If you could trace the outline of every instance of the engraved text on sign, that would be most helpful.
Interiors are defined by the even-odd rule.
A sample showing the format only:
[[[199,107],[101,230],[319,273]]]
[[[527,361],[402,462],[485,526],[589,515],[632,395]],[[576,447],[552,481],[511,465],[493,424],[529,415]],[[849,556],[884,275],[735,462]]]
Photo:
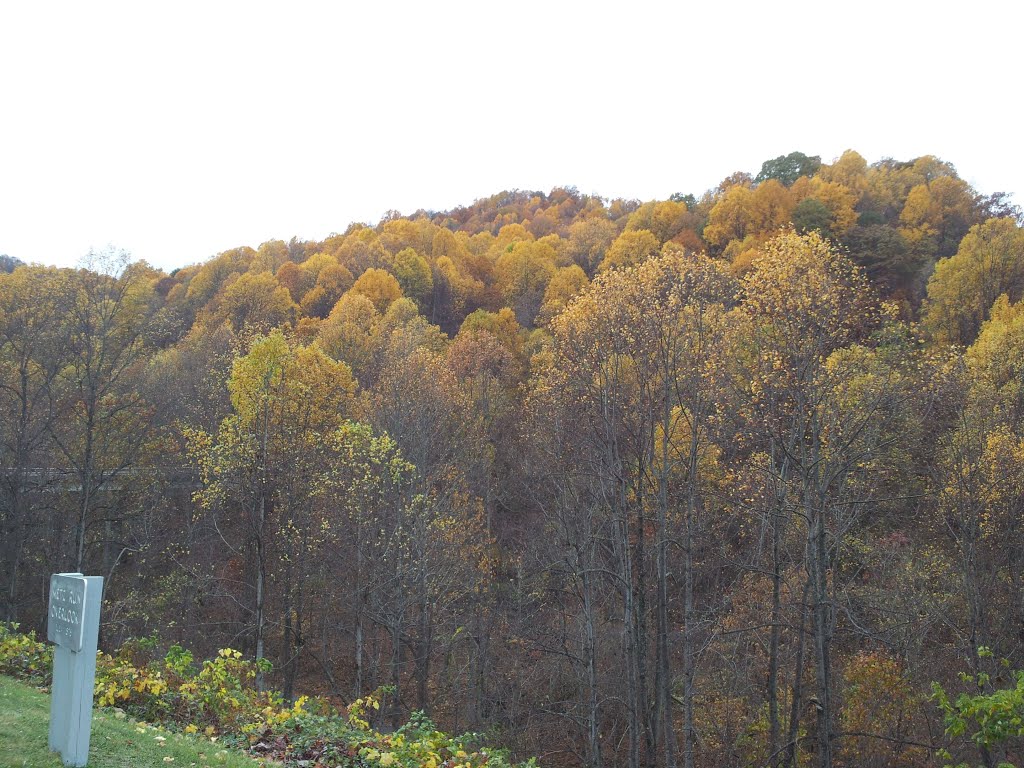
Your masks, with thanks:
[[[78,653],[82,650],[87,583],[85,579],[54,575],[51,580],[51,586],[47,632],[47,639]]]

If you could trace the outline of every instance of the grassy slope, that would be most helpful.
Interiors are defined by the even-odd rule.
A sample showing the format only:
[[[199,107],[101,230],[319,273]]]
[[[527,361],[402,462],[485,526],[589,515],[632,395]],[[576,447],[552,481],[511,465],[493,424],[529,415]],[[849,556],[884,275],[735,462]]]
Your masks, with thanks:
[[[206,768],[255,768],[261,764],[237,753],[229,753],[207,739],[164,732],[117,716],[117,711],[109,709],[95,709],[94,713],[88,767],[93,768]],[[49,696],[9,678],[0,676],[0,768],[61,768],[62,764],[58,756],[48,751]]]

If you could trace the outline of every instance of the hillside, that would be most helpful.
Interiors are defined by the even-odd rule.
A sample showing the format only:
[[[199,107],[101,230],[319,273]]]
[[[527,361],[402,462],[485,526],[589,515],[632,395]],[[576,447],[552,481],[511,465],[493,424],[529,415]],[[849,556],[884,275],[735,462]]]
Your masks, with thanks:
[[[797,152],[730,176],[714,189],[658,201],[605,200],[568,189],[504,192],[446,212],[395,213],[317,242],[281,241],[238,247],[167,275],[116,251],[92,254],[77,271],[23,265],[0,277],[0,617],[41,629],[49,572],[75,570],[107,575],[101,639],[107,651],[139,637],[158,655],[179,643],[208,658],[227,645],[272,663],[268,681],[290,700],[305,692],[350,702],[384,685],[395,691],[390,728],[423,709],[448,732],[478,731],[552,766],[932,766],[941,747],[965,762],[1020,760],[1018,736],[983,751],[965,733],[947,734],[931,688],[991,693],[1023,666],[1024,372],[1024,238],[1021,215],[1002,194],[981,195],[938,157],[869,162],[850,150],[829,164]]]

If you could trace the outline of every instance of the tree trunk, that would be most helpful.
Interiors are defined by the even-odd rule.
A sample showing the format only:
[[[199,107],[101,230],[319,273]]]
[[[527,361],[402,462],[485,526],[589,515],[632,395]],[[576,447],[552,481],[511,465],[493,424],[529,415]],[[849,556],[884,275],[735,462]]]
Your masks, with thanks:
[[[658,475],[658,539],[656,545],[656,619],[657,627],[655,688],[656,704],[654,723],[663,739],[666,768],[676,768],[676,746],[672,714],[672,676],[669,651],[668,546],[669,533],[667,521],[669,501],[668,484],[670,465],[670,439],[672,428],[670,393],[667,374],[663,379],[660,457],[661,466]],[[690,590],[683,598],[688,606],[692,601],[689,518],[684,523],[685,590]],[[690,723],[686,723],[687,702],[691,689],[687,680],[684,696],[684,766],[692,768],[692,751],[690,747]],[[684,677],[686,673],[686,645],[689,641],[691,628],[688,623],[684,628]]]
[[[790,718],[787,739],[785,765],[789,768],[797,768],[797,752],[799,745],[799,730],[802,707],[804,655],[805,649],[807,602],[811,584],[811,580],[809,576],[805,582],[800,605],[800,620],[793,682],[791,688],[792,692]]]
[[[91,504],[93,449],[93,424],[92,413],[90,409],[86,427],[85,452],[78,473],[80,485],[80,499],[76,535],[76,549],[75,572],[83,573],[86,534],[89,508]]]
[[[601,768],[602,762],[599,728],[599,708],[596,646],[597,642],[591,580],[592,554],[592,540],[588,538],[584,549],[588,552],[587,560],[583,564],[582,580],[585,641],[584,655],[586,664],[587,686],[587,760],[589,768]]]
[[[771,624],[769,648],[769,661],[767,691],[769,710],[769,744],[768,753],[773,767],[780,763],[779,742],[781,726],[779,710],[778,691],[781,610],[781,568],[779,558],[779,521],[778,516],[773,524],[773,555]]]
[[[284,658],[282,696],[287,701],[292,701],[295,677],[295,658],[293,650],[295,646],[295,632],[292,617],[292,588],[290,584],[284,589],[282,610],[283,614],[283,654]],[[286,573],[286,579],[290,579],[290,575]]]
[[[644,512],[645,501],[642,497],[635,500],[637,521],[633,564],[636,574],[635,610],[634,625],[634,652],[636,657],[638,710],[643,734],[644,746],[644,764],[653,768],[656,756],[652,713],[650,703],[648,676],[648,635],[646,534],[647,518]],[[637,477],[642,477],[642,467],[637,467]]]
[[[632,564],[630,554],[628,519],[624,513],[620,525],[621,531],[623,591],[623,642],[626,659],[627,685],[626,698],[628,707],[629,747],[629,768],[640,768],[640,744],[641,740],[640,719],[640,710],[643,704],[638,687],[637,655],[635,649],[636,636],[635,627],[635,612],[633,596]]]
[[[356,698],[362,698],[364,687],[364,641],[363,610],[361,605],[356,616],[355,637],[355,694]]]
[[[683,761],[684,768],[694,768],[695,729],[694,724],[695,664],[696,661],[695,642],[694,582],[692,549],[693,545],[692,524],[694,511],[692,497],[687,503],[687,518],[684,524],[683,560],[684,576],[684,619],[683,642],[683,727],[684,734]]]
[[[788,477],[788,458],[784,458],[780,469],[775,478],[775,506],[770,523],[772,528],[772,600],[767,693],[769,706],[769,754],[772,766],[778,766],[782,758],[780,747],[781,725],[779,707],[779,677],[782,613],[781,592],[783,567],[781,547],[788,518],[786,512],[786,484]],[[774,437],[771,442],[771,467],[776,467],[776,447]]]
[[[266,516],[265,501],[265,496],[261,493],[258,505],[258,532],[256,536],[257,577],[255,595],[255,632],[254,657],[257,661],[264,657],[265,593],[266,572],[265,555],[265,545],[263,533],[263,525]],[[258,691],[262,693],[265,689],[264,672],[257,671],[255,682]]]
[[[392,728],[396,729],[400,727],[402,718],[401,713],[401,657],[402,653],[401,622],[397,621],[391,626],[391,637],[392,651],[390,663],[391,683],[394,690],[393,695],[394,702],[391,711],[391,722]]]
[[[815,649],[819,768],[832,768],[833,760],[832,750],[833,742],[832,722],[833,718],[830,647],[831,641],[831,604],[829,598],[827,580],[827,554],[826,535],[823,510],[808,510],[812,517],[809,565],[812,585],[812,602],[813,636]]]
[[[5,573],[1,574],[6,580],[4,617],[5,622],[15,622],[17,618],[17,604],[19,569],[24,541],[20,485],[20,480],[12,478],[9,484],[8,492],[11,500],[9,523],[2,532],[3,538],[2,545],[4,551],[2,561]]]

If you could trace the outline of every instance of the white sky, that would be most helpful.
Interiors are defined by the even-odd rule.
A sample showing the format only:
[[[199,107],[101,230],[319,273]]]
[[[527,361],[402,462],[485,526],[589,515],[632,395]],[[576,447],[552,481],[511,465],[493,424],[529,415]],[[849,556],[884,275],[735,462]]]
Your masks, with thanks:
[[[508,188],[547,190],[561,184],[609,197],[663,199],[675,191],[701,193],[736,169],[756,173],[764,160],[797,150],[829,160],[851,147],[870,161],[935,154],[950,162],[980,191],[1024,193],[1019,86],[1024,2],[700,2],[373,2],[145,2],[0,0],[0,253],[43,263],[72,265],[91,247],[117,246],[166,269],[200,261],[224,249],[279,238],[319,239],[356,221],[376,222],[387,210],[447,209]]]

